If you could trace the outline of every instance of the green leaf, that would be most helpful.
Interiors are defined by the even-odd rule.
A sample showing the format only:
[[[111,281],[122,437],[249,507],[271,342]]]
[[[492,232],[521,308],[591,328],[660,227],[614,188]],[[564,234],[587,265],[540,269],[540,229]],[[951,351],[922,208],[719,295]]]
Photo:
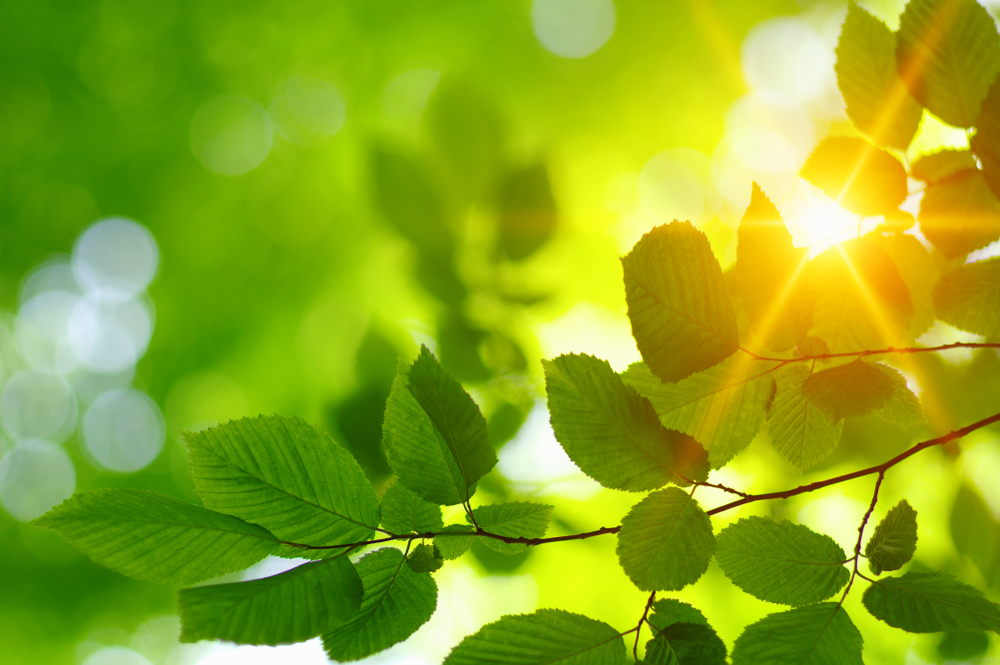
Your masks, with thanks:
[[[911,165],[911,177],[929,183],[936,183],[963,171],[978,169],[975,158],[970,150],[944,149],[934,153],[920,155]]]
[[[911,96],[897,73],[896,52],[896,35],[883,23],[853,2],[848,3],[848,12],[837,43],[835,69],[839,88],[846,103],[846,112],[856,127],[877,142],[905,151],[917,130],[923,109]]]
[[[441,535],[434,537],[434,546],[444,560],[449,560],[457,559],[470,549],[475,539],[472,534],[474,530],[471,525],[459,524],[445,526],[441,531]]]
[[[392,548],[385,548],[366,555],[355,565],[364,587],[364,596],[359,610],[345,623],[322,636],[324,648],[331,659],[342,662],[357,660],[385,649],[406,639],[431,617],[437,605],[437,586],[430,575],[417,573],[411,570],[400,551]]]
[[[973,562],[987,584],[995,588],[1000,580],[1000,526],[993,516],[992,512],[979,495],[967,485],[962,485],[955,498],[950,517],[950,531],[955,548],[959,554],[969,558]]]
[[[787,366],[776,372],[777,394],[768,416],[768,431],[774,447],[782,456],[800,470],[805,470],[826,458],[838,446],[843,428],[843,421],[836,422],[803,396],[803,383],[811,375],[808,367],[800,363]]]
[[[499,223],[500,243],[507,257],[515,261],[523,260],[540,248],[552,235],[556,228],[558,212],[552,193],[547,170],[544,164],[538,163],[509,173],[502,184],[500,196],[500,218]]]
[[[739,348],[735,311],[724,282],[721,269],[711,250],[707,237],[688,222],[675,222],[655,228],[646,234],[622,260],[628,309],[633,334],[642,357],[653,373],[663,381],[674,382],[719,363]]]
[[[618,376],[607,362],[585,354],[569,354],[543,362],[552,426],[556,437],[570,458],[587,474],[606,487],[631,491],[644,491],[682,480],[673,474],[674,469],[690,478],[685,472],[697,465],[697,460],[688,456],[688,452],[701,446],[690,445],[688,436],[664,428],[651,404]]]
[[[553,506],[527,502],[511,502],[482,506],[472,510],[477,524],[486,531],[493,534],[510,537],[540,538],[545,535]],[[516,554],[526,550],[527,546],[523,544],[509,544],[496,539],[486,537],[481,539],[484,545],[503,554]]]
[[[865,236],[828,249],[810,262],[808,269],[809,282],[816,294],[812,335],[823,339],[833,353],[876,349],[903,343],[910,339],[909,331],[913,328],[914,309],[908,287],[889,252],[874,238]]]
[[[698,623],[675,623],[660,631],[655,638],[647,643],[644,663],[649,665],[726,665],[726,647],[713,629],[706,625]]]
[[[995,23],[987,11],[974,0],[909,0],[900,18],[897,52],[899,73],[916,99],[941,120],[958,127],[973,127],[980,110],[980,106],[989,86],[1000,70],[1000,40]]]
[[[1000,76],[990,87],[981,109],[976,125],[976,131],[971,140],[971,147],[982,163],[983,175],[994,196],[1000,199]]]
[[[889,367],[881,365],[875,366],[893,379],[894,388],[892,396],[886,405],[872,413],[876,416],[892,423],[905,426],[923,424],[925,420],[923,409],[917,396],[909,389],[904,378],[895,370]]]
[[[423,346],[417,359],[409,369],[401,362],[388,400],[383,428],[387,458],[403,484],[430,502],[447,505],[454,505],[468,500],[475,491],[474,484],[497,463],[496,453],[489,441],[485,421],[476,404],[455,380],[444,371],[427,348]]]
[[[818,144],[800,171],[799,175],[824,192],[847,211],[866,216],[881,215],[896,209],[907,197],[907,175],[904,167],[895,157],[860,138],[838,136],[826,138]]]
[[[623,519],[618,537],[617,553],[622,567],[636,586],[645,591],[662,590],[678,590],[698,580],[707,569],[716,547],[710,519],[689,493],[677,488],[667,488],[650,494],[632,508]]]
[[[863,603],[872,615],[890,625],[913,633],[990,630],[1000,633],[1000,606],[986,599],[981,591],[958,581],[948,574],[939,572],[911,572],[898,577],[883,578],[874,581],[864,594]]]
[[[221,639],[243,644],[273,645],[301,642],[341,625],[361,607],[363,591],[362,582],[349,559],[343,555],[338,558],[304,564],[280,574],[257,580],[184,589],[179,592],[179,607],[182,623],[181,642],[194,642],[205,639]]]
[[[105,488],[74,495],[32,522],[33,525],[53,529],[94,561],[115,571],[143,581],[190,584],[246,568],[279,549],[278,539],[262,527],[154,492],[122,488]]]
[[[728,578],[744,591],[762,600],[797,606],[816,603],[830,597],[846,584],[850,575],[844,564],[847,558],[842,548],[829,536],[817,533],[802,525],[784,521],[778,522],[766,517],[750,517],[741,519],[723,529],[718,536],[716,558]]]
[[[443,522],[441,509],[438,505],[427,502],[399,482],[395,482],[386,489],[381,501],[381,523],[384,528],[395,534],[418,533],[432,532],[438,530],[443,526]]]
[[[908,291],[913,309],[913,314],[907,335],[908,339],[915,339],[930,329],[936,319],[932,298],[932,293],[938,278],[938,268],[927,249],[919,240],[911,235],[900,233],[885,235],[874,234],[867,236],[872,243],[884,250],[896,268]]]
[[[687,603],[674,598],[661,598],[654,603],[647,622],[658,630],[664,630],[667,626],[677,623],[710,625],[708,621],[701,611]]]
[[[421,543],[416,546],[407,558],[407,564],[415,573],[429,573],[434,572],[442,567],[444,563],[443,558],[435,550],[434,546]]]
[[[192,476],[196,490],[207,508],[235,516],[263,526],[283,540],[314,545],[342,544],[367,540],[379,523],[379,505],[373,489],[353,456],[334,442],[325,432],[301,419],[277,416],[238,419],[204,431],[185,433]],[[306,556],[331,556],[335,550],[313,551]]]
[[[942,276],[934,291],[934,303],[939,319],[957,328],[992,339],[1000,337],[1000,258],[993,258],[962,266]]]
[[[444,661],[445,665],[624,665],[626,656],[624,641],[620,633],[607,624],[581,615],[555,609],[541,609],[532,614],[503,616],[500,620],[484,626],[476,633],[463,639]]]
[[[990,639],[988,633],[982,632],[946,632],[937,646],[937,652],[944,660],[978,662],[977,657],[984,655],[990,645]]]
[[[767,409],[774,396],[774,378],[768,371],[774,367],[774,363],[758,361],[747,355],[741,354],[729,358],[712,368],[695,374],[676,383],[664,383],[654,376],[643,363],[633,363],[622,376],[625,382],[650,401],[664,427],[689,434],[707,450],[712,467],[720,468],[748,445],[756,435],[765,419]]]
[[[802,386],[803,395],[834,421],[849,417],[860,417],[886,406],[892,398],[896,388],[890,375],[882,371],[876,366],[859,358],[851,362],[826,369],[815,373],[806,378]],[[898,381],[904,381],[897,373]]]
[[[875,574],[880,574],[884,571],[898,570],[912,558],[915,552],[917,540],[917,530],[916,513],[906,500],[901,500],[878,524],[874,533],[866,545],[864,554],[868,559],[869,569]]]
[[[918,217],[922,234],[948,259],[955,258],[984,247],[1000,238],[1000,202],[987,185],[982,173],[977,171],[965,171],[943,181],[928,185],[921,201]]]
[[[829,602],[792,609],[785,612],[770,614],[763,619],[747,627],[737,640],[732,653],[732,665],[863,665],[862,654],[863,638],[839,603]]]
[[[769,349],[783,351],[792,347],[805,335],[810,325],[812,299],[806,289],[805,279],[800,279],[809,256],[806,249],[793,248],[792,239],[778,211],[757,184],[753,183],[750,203],[737,230],[738,237],[736,271],[740,292],[740,301],[749,318],[753,332]]]

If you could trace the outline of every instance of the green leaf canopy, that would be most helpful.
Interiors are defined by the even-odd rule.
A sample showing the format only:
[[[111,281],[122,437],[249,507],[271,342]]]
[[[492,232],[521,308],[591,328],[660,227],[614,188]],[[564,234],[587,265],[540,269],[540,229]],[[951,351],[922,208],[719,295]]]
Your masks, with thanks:
[[[962,266],[942,276],[934,291],[934,303],[939,318],[957,328],[992,339],[1000,338],[1000,258],[992,258]]]
[[[207,507],[263,526],[283,540],[314,545],[329,545],[365,541],[371,536],[379,521],[378,500],[371,485],[353,456],[334,442],[326,433],[300,419],[280,416],[261,416],[232,421],[208,430],[185,434],[195,489]],[[324,555],[332,555],[335,550],[326,550]]]
[[[813,531],[806,526],[785,521],[778,522],[766,517],[750,517],[741,519],[722,530],[717,538],[716,558],[729,579],[746,592],[762,600],[797,606],[816,603],[830,597],[847,583],[850,574],[844,564],[847,557],[841,547],[830,537]]]
[[[509,502],[478,507],[472,511],[476,523],[487,532],[502,536],[513,537],[540,538],[545,535],[553,506],[527,502]],[[493,538],[481,537],[483,544],[503,554],[516,554],[527,549],[527,545],[515,543],[510,544]]]
[[[847,114],[856,127],[874,140],[900,150],[906,150],[916,132],[921,118],[922,108],[911,96],[897,73],[896,52],[896,35],[883,23],[853,2],[848,3],[847,15],[837,44],[835,69],[839,88],[845,100]]]
[[[448,375],[426,347],[422,347],[418,357],[410,368],[401,362],[386,406],[383,433],[388,461],[404,485],[428,501],[445,505],[454,505],[468,500],[475,491],[474,484],[495,466],[497,459],[495,451],[489,441],[486,422],[474,401],[455,379]]]
[[[699,460],[687,458],[691,450],[701,450],[687,435],[664,428],[651,404],[618,376],[607,362],[585,354],[570,354],[543,362],[552,426],[556,437],[570,458],[587,474],[606,487],[631,491],[644,491],[682,480],[672,473],[676,470],[688,478]]]
[[[381,501],[381,522],[383,527],[393,533],[402,534],[414,532],[423,533],[439,530],[443,525],[441,508],[437,505],[426,501],[399,482],[395,482],[386,489]]]
[[[860,358],[848,363],[832,367],[813,374],[804,380],[802,388],[804,396],[835,421],[848,417],[859,417],[888,405],[897,387],[891,375]],[[905,385],[905,381],[895,372],[897,380]]]
[[[917,530],[916,513],[906,500],[901,500],[878,524],[874,533],[866,545],[864,554],[868,559],[869,568],[875,574],[899,569],[912,558],[915,552],[917,540]]]
[[[1000,238],[1000,202],[990,189],[980,171],[963,171],[942,181],[928,185],[921,202],[918,216],[922,233],[947,259],[955,258],[984,247]]]
[[[739,343],[735,313],[718,262],[712,253],[707,237],[688,222],[675,222],[655,228],[646,234],[622,260],[629,317],[639,351],[652,372],[663,381],[674,382],[719,363],[738,349]]]
[[[437,587],[431,575],[414,572],[407,564],[401,551],[391,548],[385,548],[366,555],[355,565],[364,587],[364,594],[360,609],[345,623],[323,635],[323,645],[329,657],[337,662],[358,660],[385,649],[406,639],[431,618],[437,604]]]
[[[349,559],[343,555],[336,558],[304,564],[281,574],[261,579],[230,584],[212,585],[185,589],[179,592],[179,607],[182,623],[181,642],[194,642],[204,639],[221,639],[244,644],[273,645],[300,642],[317,636],[343,623],[360,608],[363,591],[362,582]]]
[[[128,576],[145,581],[181,584],[191,584],[246,568],[279,549],[279,540],[264,528],[231,516],[213,512],[159,493],[125,488],[103,488],[75,495],[34,521],[34,525],[53,529],[97,563]]]
[[[818,144],[800,171],[800,175],[848,211],[865,216],[881,215],[896,209],[907,197],[907,176],[904,167],[895,157],[860,138],[838,136],[826,138]]]
[[[746,628],[737,640],[732,653],[732,665],[863,665],[862,655],[863,639],[846,612],[838,603],[830,602],[797,608],[784,612],[772,614]]]
[[[677,488],[666,488],[652,493],[635,505],[623,519],[618,537],[617,553],[622,567],[636,586],[645,591],[662,590],[678,590],[698,580],[707,569],[716,547],[710,519],[689,493]]]
[[[777,393],[768,416],[768,431],[774,448],[798,469],[805,470],[826,458],[838,445],[843,428],[843,421],[836,422],[803,396],[803,384],[810,375],[809,368],[801,363],[785,366],[776,372]]]
[[[620,633],[607,624],[581,615],[555,609],[542,609],[532,614],[503,616],[500,620],[482,627],[478,632],[462,640],[444,661],[444,665],[623,665],[626,661],[625,645]]]
[[[964,584],[947,574],[939,572],[911,572],[898,577],[883,578],[875,581],[864,593],[863,603],[872,615],[890,625],[910,632],[919,633],[949,631],[991,631],[1000,632],[1000,606],[988,600],[980,590]]]
[[[901,16],[898,34],[897,57],[899,73],[916,99],[941,120],[958,127],[973,127],[988,88],[1000,70],[1000,40],[995,23],[985,8],[974,0],[909,0]]]

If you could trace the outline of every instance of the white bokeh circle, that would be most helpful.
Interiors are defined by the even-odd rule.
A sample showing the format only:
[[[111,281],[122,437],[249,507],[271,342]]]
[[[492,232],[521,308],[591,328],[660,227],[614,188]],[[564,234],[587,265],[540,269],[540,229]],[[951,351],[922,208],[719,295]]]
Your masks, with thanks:
[[[14,328],[14,336],[18,350],[26,362],[31,365],[63,373],[67,372],[79,365],[79,361],[73,352],[69,342],[69,322],[74,310],[81,299],[79,295],[61,290],[43,291],[20,307]]]
[[[81,299],[72,312],[69,322],[69,344],[74,354],[84,367],[92,371],[110,374],[123,372],[136,363],[145,353],[153,328],[153,314],[146,302],[136,299],[118,303],[103,303],[89,299]]]
[[[293,76],[285,81],[279,88],[278,94],[271,100],[268,109],[276,130],[285,140],[301,144],[318,143],[334,135],[342,129],[346,120],[346,103],[339,90],[330,82],[320,78],[304,76]]]
[[[83,661],[82,665],[152,665],[150,661],[144,656],[136,651],[125,647],[117,646],[111,646],[102,648],[92,653]]]
[[[0,460],[0,502],[8,513],[17,520],[27,522],[37,518],[72,495],[76,480],[74,466],[68,455],[60,447],[42,439],[27,439],[6,452]]]
[[[549,52],[564,58],[581,58],[591,55],[605,45],[614,32],[616,22],[614,4],[612,0],[533,0],[531,8],[531,22],[534,33],[540,44]]]
[[[45,370],[29,369],[17,373],[6,383],[0,396],[0,422],[8,436],[15,440],[39,438],[62,443],[72,432],[76,423],[78,406],[75,392],[69,383],[59,375]]]
[[[156,403],[144,393],[130,388],[119,388],[104,393],[91,404],[83,418],[82,437],[85,449],[99,465],[110,470],[126,473],[135,472],[145,467],[157,457],[162,449],[165,437],[165,425],[163,417]]]
[[[145,290],[156,274],[159,258],[158,247],[151,233],[144,226],[125,218],[116,217],[99,221],[88,228],[76,241],[72,259],[75,279],[88,294],[101,300],[119,302],[128,300]]]
[[[238,95],[223,95],[206,102],[195,114],[191,122],[190,139],[193,152],[206,169],[216,174],[232,176],[244,174],[259,165],[268,155],[272,147],[274,129],[272,120],[267,112],[261,105],[246,97]]]

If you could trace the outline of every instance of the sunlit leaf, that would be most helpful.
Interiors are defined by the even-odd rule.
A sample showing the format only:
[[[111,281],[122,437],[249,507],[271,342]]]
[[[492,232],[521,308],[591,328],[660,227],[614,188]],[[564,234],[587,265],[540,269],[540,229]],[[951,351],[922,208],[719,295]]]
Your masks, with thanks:
[[[552,193],[547,170],[544,164],[539,163],[509,173],[503,182],[500,193],[500,243],[506,255],[513,260],[521,260],[531,255],[550,238],[556,227],[558,213]]]
[[[1000,337],[1000,258],[993,258],[962,266],[942,276],[934,291],[934,303],[939,319],[957,328],[993,339]]]
[[[1000,605],[989,601],[981,591],[960,582],[950,575],[940,572],[911,572],[898,577],[882,578],[874,581],[863,595],[863,603],[872,615],[894,627],[915,633],[940,632],[949,630],[964,631],[989,630],[1000,633]]]
[[[545,535],[553,506],[528,502],[510,502],[477,507],[472,511],[476,523],[485,531],[498,535],[512,537],[540,538]],[[511,544],[495,539],[486,537],[480,539],[483,544],[503,554],[515,554],[523,551],[528,547],[523,544]]]
[[[633,363],[622,376],[626,383],[634,388],[651,402],[664,426],[690,435],[708,451],[711,464],[716,468],[721,467],[748,445],[760,429],[766,416],[767,408],[774,396],[773,363],[757,361],[745,354],[738,354],[709,369],[692,375],[676,383],[664,383],[654,376],[643,363]]]
[[[732,653],[732,665],[863,665],[862,654],[863,638],[839,603],[829,602],[792,609],[785,612],[770,614],[763,619],[747,627],[737,640]]]
[[[726,647],[713,629],[707,625],[696,623],[674,623],[657,633],[654,639],[649,641],[646,646],[646,655],[643,662],[648,665],[726,665]]]
[[[800,171],[801,176],[820,189],[845,209],[854,213],[867,216],[880,215],[897,208],[907,197],[907,177],[904,167],[895,157],[860,138],[838,136],[826,138],[818,144]]]
[[[751,517],[741,519],[723,529],[718,536],[716,556],[720,566],[731,581],[749,594],[766,601],[798,606],[816,603],[829,598],[847,583],[850,574],[844,564],[847,558],[842,548],[829,536],[812,531],[806,526],[785,521],[777,522],[767,517]]]
[[[1000,76],[990,87],[983,102],[979,117],[976,122],[976,131],[971,140],[971,147],[982,163],[983,175],[994,196],[1000,199]]]
[[[708,621],[701,611],[689,604],[674,598],[661,598],[655,602],[649,615],[648,620],[651,625],[658,630],[662,630],[668,626],[676,623],[699,624],[709,625]]]
[[[364,594],[360,608],[348,621],[322,636],[324,649],[331,659],[343,662],[357,660],[378,652],[406,639],[430,618],[437,606],[437,587],[431,575],[413,572],[405,563],[403,555],[398,549],[386,548],[366,555],[355,565],[364,587]]]
[[[386,489],[381,501],[381,523],[388,531],[398,534],[403,534],[412,532],[423,533],[438,530],[443,526],[441,508],[437,505],[424,500],[399,482],[395,482]]]
[[[183,434],[188,446],[191,473],[195,488],[207,508],[235,516],[263,526],[283,540],[312,545],[330,545],[363,541],[369,538],[379,523],[379,506],[374,490],[352,455],[338,445],[322,430],[300,419],[280,416],[262,416],[232,421],[207,430]],[[336,550],[295,550],[298,556],[331,555]]]
[[[913,311],[913,315],[908,333],[908,338],[915,339],[930,329],[936,319],[932,299],[932,293],[938,278],[938,269],[925,246],[911,234],[893,233],[885,236],[874,234],[867,237],[887,253],[898,271],[909,292]]]
[[[864,554],[868,559],[869,569],[876,574],[880,574],[884,571],[896,571],[911,559],[916,550],[917,532],[916,511],[904,500],[900,500],[879,523],[865,547]]]
[[[53,529],[96,562],[120,573],[143,581],[191,584],[245,568],[279,549],[278,539],[264,528],[231,516],[213,512],[159,493],[125,488],[102,488],[73,496],[34,521],[34,525]]]
[[[633,507],[623,519],[618,538],[617,554],[623,568],[632,581],[642,590],[677,590],[695,582],[704,574],[715,551],[715,539],[709,518],[689,493],[677,488],[666,488],[652,493]]]
[[[932,113],[947,123],[960,127],[972,127],[979,113],[980,106],[989,86],[1000,69],[1000,40],[995,23],[987,11],[974,0],[909,0],[900,18],[897,53],[899,73],[915,98]]]
[[[804,396],[835,421],[848,417],[857,417],[865,415],[888,404],[894,392],[895,388],[892,377],[866,361],[860,358],[849,363],[832,367],[812,374],[803,383],[802,390]]]
[[[663,381],[674,382],[719,363],[739,348],[735,313],[718,262],[712,253],[707,237],[687,222],[674,222],[649,231],[622,260],[624,270],[628,313],[639,351],[652,372]],[[684,353],[676,352],[683,347]]]
[[[430,573],[440,569],[444,565],[444,560],[432,545],[422,543],[415,546],[407,557],[406,562],[410,569],[417,573]]]
[[[483,626],[478,632],[465,638],[456,646],[445,660],[443,665],[496,665],[500,664],[549,665],[625,665],[625,644],[619,632],[607,624],[584,616],[556,609],[541,609],[532,614],[503,616],[500,620]]]
[[[349,559],[345,555],[334,559],[304,564],[283,573],[262,579],[229,584],[203,586],[181,590],[178,603],[182,624],[181,642],[194,642],[205,639],[220,639],[245,644],[275,645],[304,641],[341,625],[360,608],[363,591],[362,582]]]
[[[911,96],[897,73],[896,52],[896,35],[882,22],[854,3],[850,1],[846,18],[842,27],[836,50],[836,65],[837,83],[846,103],[846,112],[856,127],[876,141],[901,150],[908,147],[919,125],[922,109]]]
[[[686,443],[687,436],[663,427],[651,404],[618,376],[607,362],[584,354],[568,354],[543,363],[551,420],[555,435],[571,459],[586,473],[606,487],[631,491],[649,490],[680,479],[672,473],[676,469],[679,473],[690,472],[691,462],[675,452],[692,449]]]
[[[445,560],[457,559],[468,551],[471,547],[475,538],[472,534],[474,530],[471,525],[463,524],[455,524],[447,526],[440,530],[440,534],[434,538],[434,546]]]
[[[921,424],[925,422],[924,411],[919,399],[908,386],[904,377],[896,370],[890,367],[878,364],[877,368],[888,376],[893,381],[893,393],[888,402],[872,414],[889,422],[904,426]]]
[[[965,171],[940,182],[928,185],[921,202],[918,217],[922,233],[947,258],[954,258],[986,246],[1000,238],[1000,202],[987,185],[980,171]]]
[[[960,172],[970,170],[977,170],[976,159],[970,150],[943,149],[937,152],[921,155],[911,164],[911,177],[929,183],[936,183]]]
[[[838,445],[843,428],[843,422],[836,422],[803,396],[802,385],[810,374],[809,368],[801,364],[794,364],[776,371],[777,393],[768,416],[768,431],[774,447],[782,456],[800,470],[805,470],[826,458]]]

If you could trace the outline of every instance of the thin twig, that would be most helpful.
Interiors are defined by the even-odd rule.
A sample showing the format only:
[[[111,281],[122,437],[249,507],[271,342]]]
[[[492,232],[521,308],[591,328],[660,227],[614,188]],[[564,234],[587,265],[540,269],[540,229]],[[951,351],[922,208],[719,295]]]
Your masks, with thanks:
[[[888,347],[883,349],[808,355],[790,358],[777,358],[762,356],[742,347],[739,349],[756,360],[781,363],[770,372],[788,364],[813,360],[826,360],[849,357],[866,357],[874,355],[899,354],[911,354],[944,351],[956,349],[978,349],[985,348],[1000,349],[1000,343],[988,343],[956,342],[956,343],[927,347]]]
[[[864,536],[864,530],[872,514],[877,503],[880,488],[885,476],[886,470],[881,470],[878,474],[869,507],[863,517],[858,529],[859,535],[854,549],[853,564],[853,570],[838,604],[843,605],[855,579],[859,574],[858,566],[861,555],[861,549]]]
[[[636,661],[638,660],[637,650],[641,632],[642,625],[647,622],[647,617],[651,607],[655,601],[656,591],[654,590],[650,595],[647,601],[642,615],[638,623],[635,628],[636,635],[633,650],[633,654]]]

